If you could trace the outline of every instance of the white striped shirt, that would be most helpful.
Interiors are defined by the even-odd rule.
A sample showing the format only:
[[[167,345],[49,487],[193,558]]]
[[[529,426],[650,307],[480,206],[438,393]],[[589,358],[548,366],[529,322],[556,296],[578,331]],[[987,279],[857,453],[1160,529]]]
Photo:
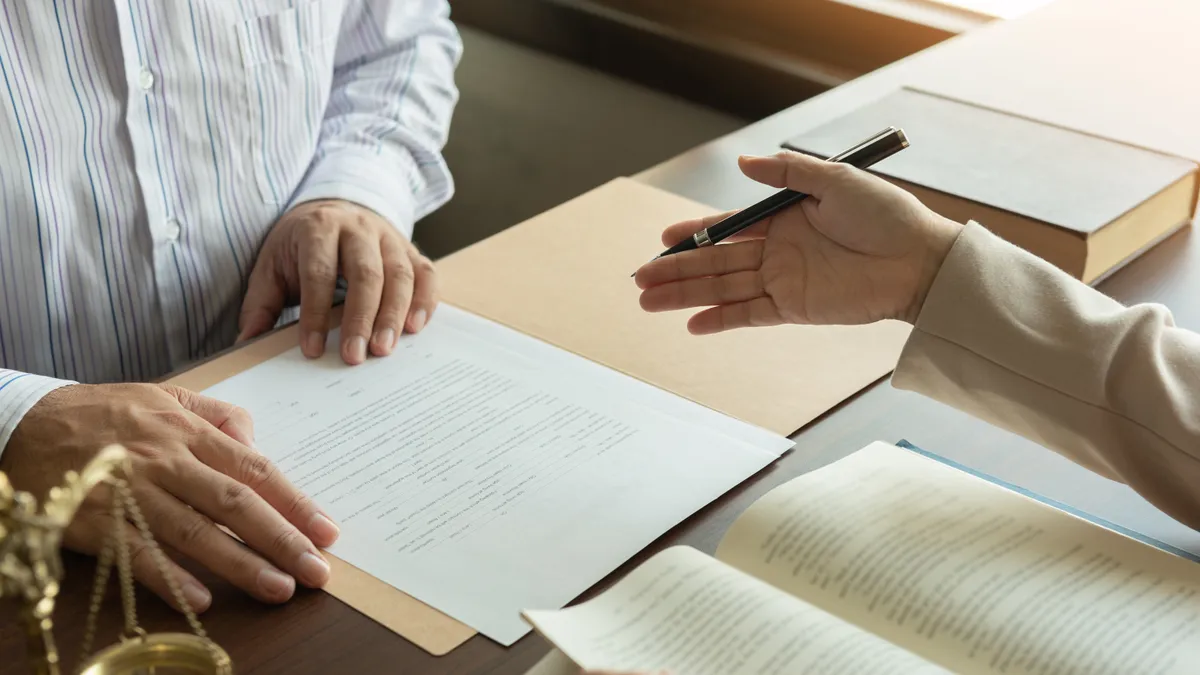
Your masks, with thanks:
[[[344,198],[375,210],[409,236],[416,221],[448,200],[454,188],[441,154],[457,92],[452,78],[462,47],[443,0],[0,0],[0,318],[0,451],[27,410],[46,393],[65,382],[147,381],[233,343],[245,285],[262,241],[281,214],[298,202],[321,198]]]

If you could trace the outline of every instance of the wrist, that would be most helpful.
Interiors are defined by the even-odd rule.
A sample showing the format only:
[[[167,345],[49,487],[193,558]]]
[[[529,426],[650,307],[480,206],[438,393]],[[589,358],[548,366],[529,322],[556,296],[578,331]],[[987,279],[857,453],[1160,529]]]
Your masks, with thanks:
[[[917,284],[911,301],[901,320],[915,325],[930,290],[946,258],[949,254],[963,228],[961,224],[931,212],[930,221],[925,228],[919,260]]]
[[[61,389],[77,386],[75,382],[27,373],[19,373],[10,370],[0,369],[0,407],[0,462],[6,457],[11,442],[18,430],[35,409],[42,405],[47,398],[53,398]]]

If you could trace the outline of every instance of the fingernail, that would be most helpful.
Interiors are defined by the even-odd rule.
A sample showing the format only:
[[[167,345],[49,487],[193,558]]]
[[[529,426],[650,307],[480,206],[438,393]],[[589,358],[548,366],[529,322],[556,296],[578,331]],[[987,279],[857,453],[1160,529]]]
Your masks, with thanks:
[[[340,533],[339,527],[323,514],[317,513],[312,517],[309,527],[309,532],[312,537],[320,542],[318,545],[323,546],[329,546],[336,540]]]
[[[182,592],[185,599],[194,611],[201,612],[205,610],[210,606],[211,600],[211,593],[197,582],[189,580],[183,585]]]
[[[412,325],[414,333],[421,331],[425,325],[427,317],[426,309],[419,309],[414,313]]]
[[[320,333],[311,331],[305,339],[304,350],[306,356],[313,358],[320,356],[323,350],[325,338]]]
[[[394,332],[391,328],[387,328],[375,333],[372,339],[375,349],[385,351],[391,349],[395,338]]]
[[[294,591],[295,583],[293,578],[273,568],[267,567],[260,571],[258,578],[259,587],[266,596],[281,600],[289,598]]]
[[[366,339],[361,336],[354,336],[347,341],[346,350],[346,355],[349,360],[357,363],[365,360],[366,356]]]
[[[327,562],[319,556],[310,552],[305,552],[300,558],[298,565],[300,575],[309,586],[323,586],[328,579],[330,572],[330,568]]]

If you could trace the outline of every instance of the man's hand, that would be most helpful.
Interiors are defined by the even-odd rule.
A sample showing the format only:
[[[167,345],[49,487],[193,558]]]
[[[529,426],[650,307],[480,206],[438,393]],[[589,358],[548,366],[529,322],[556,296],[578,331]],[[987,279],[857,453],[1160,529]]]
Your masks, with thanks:
[[[286,304],[300,303],[300,337],[302,352],[311,359],[321,356],[324,350],[338,274],[347,280],[348,287],[342,322],[340,353],[344,361],[352,366],[363,362],[369,352],[380,357],[391,353],[402,331],[419,332],[430,319],[437,304],[436,272],[433,264],[385,220],[371,210],[342,200],[325,200],[302,203],[285,214],[271,230],[255,263],[239,319],[239,342],[272,329]]]
[[[29,491],[42,500],[50,487],[59,484],[66,470],[80,470],[105,445],[119,442],[131,453],[130,487],[156,539],[201,564],[260,600],[279,603],[292,597],[296,580],[311,588],[325,585],[331,570],[317,549],[333,544],[339,529],[303,494],[289,483],[265,457],[253,450],[253,428],[248,413],[236,407],[174,386],[149,384],[71,385],[46,394],[22,419],[0,457],[0,466],[18,490]],[[96,555],[113,525],[111,490],[99,486],[88,496],[65,533],[64,544],[75,551]],[[141,536],[131,527],[125,528],[134,576],[173,606],[174,601]],[[168,571],[178,579],[189,603],[199,612],[210,606],[211,594],[197,579],[172,562]],[[223,532],[217,525],[225,526],[245,544]]]
[[[748,229],[723,244],[677,254],[649,262],[635,274],[644,310],[656,312],[706,306],[690,319],[689,330],[702,334],[743,327],[785,324],[863,324],[885,319],[914,321],[935,276],[961,228],[927,208],[912,195],[876,177],[847,165],[824,161],[787,151],[771,157],[742,158],[741,168],[749,178],[776,187],[787,187],[813,196]],[[730,214],[672,224],[663,234],[663,243],[670,246]]]

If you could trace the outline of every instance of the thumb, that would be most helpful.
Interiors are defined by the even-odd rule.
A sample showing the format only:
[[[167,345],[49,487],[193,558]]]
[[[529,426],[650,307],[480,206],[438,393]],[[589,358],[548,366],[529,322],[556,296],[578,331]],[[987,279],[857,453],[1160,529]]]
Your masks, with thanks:
[[[739,156],[739,167],[746,176],[758,182],[778,188],[787,188],[809,194],[819,199],[848,165],[830,162],[800,153],[789,151],[783,151],[771,156]]]
[[[163,389],[177,399],[181,406],[211,424],[226,435],[248,447],[254,448],[254,430],[252,418],[248,412],[237,406],[173,385],[162,385]]]
[[[287,282],[272,271],[269,261],[256,266],[251,274],[239,317],[239,326],[238,343],[261,334],[273,328],[283,309],[286,299]]]

